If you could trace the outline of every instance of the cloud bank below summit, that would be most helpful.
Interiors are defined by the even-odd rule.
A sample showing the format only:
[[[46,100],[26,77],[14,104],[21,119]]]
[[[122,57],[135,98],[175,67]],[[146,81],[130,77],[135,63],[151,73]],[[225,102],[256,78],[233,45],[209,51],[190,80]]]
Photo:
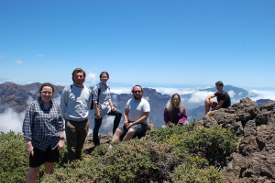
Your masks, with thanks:
[[[183,101],[186,104],[190,103],[198,105],[203,105],[205,97],[213,93],[214,92],[202,91],[199,89],[187,88],[189,89],[183,88],[162,88],[153,88],[158,92],[162,94],[166,94],[170,96],[174,93],[178,93],[181,95],[187,95],[191,96]],[[7,132],[11,130],[15,132],[22,132],[22,124],[25,116],[25,112],[18,113],[11,108],[7,108],[4,113],[0,113],[0,131]],[[275,91],[269,90],[250,90],[251,96],[248,96],[254,101],[261,99],[268,99],[275,100]],[[131,94],[131,88],[127,87],[115,87],[111,89],[112,93],[121,94]],[[104,121],[102,125],[102,131],[107,129],[111,132],[113,117],[107,117]],[[232,98],[232,103],[240,102],[234,99],[235,96],[236,98],[239,94],[232,91],[227,91]],[[93,112],[91,112],[90,117],[91,121],[90,134],[94,125],[93,118]],[[54,98],[55,102],[59,103],[60,97],[59,95],[58,97]],[[30,103],[32,99],[28,99],[28,103]],[[113,100],[116,101],[115,97]]]

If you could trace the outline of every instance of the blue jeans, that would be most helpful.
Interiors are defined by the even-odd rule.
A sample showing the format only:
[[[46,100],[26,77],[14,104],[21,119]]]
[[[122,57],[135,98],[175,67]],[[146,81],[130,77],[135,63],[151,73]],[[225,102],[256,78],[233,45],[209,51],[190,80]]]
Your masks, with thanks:
[[[95,118],[95,123],[93,131],[93,141],[95,146],[98,145],[100,145],[100,143],[98,135],[99,129],[102,123],[102,117],[100,118]],[[114,134],[117,127],[118,127],[121,119],[122,113],[121,111],[117,109],[116,111],[112,111],[107,114],[107,115],[111,115],[115,116],[113,128],[113,132]]]

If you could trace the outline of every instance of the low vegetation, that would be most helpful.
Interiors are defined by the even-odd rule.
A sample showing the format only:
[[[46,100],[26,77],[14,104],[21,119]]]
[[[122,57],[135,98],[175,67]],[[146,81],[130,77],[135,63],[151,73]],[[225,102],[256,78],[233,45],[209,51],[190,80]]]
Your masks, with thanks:
[[[230,132],[217,126],[208,129],[201,127],[196,128],[195,123],[193,123],[188,126],[182,127],[176,126],[172,126],[168,128],[159,128],[148,132],[146,138],[142,139],[134,139],[127,142],[115,142],[112,149],[108,151],[108,144],[104,144],[98,147],[89,154],[83,154],[83,160],[70,163],[66,163],[66,150],[62,150],[60,162],[56,165],[54,174],[50,175],[45,175],[41,172],[39,175],[39,182],[64,182],[68,183],[83,182],[101,182],[105,183],[112,182],[126,183],[135,182],[199,182],[215,182],[220,183],[226,181],[218,171],[226,162],[231,153],[235,151],[237,138]],[[1,155],[1,169],[0,180],[6,182],[24,182],[28,165],[28,157],[24,154],[25,144],[22,135],[11,132],[5,134],[1,132],[1,145],[0,149]]]

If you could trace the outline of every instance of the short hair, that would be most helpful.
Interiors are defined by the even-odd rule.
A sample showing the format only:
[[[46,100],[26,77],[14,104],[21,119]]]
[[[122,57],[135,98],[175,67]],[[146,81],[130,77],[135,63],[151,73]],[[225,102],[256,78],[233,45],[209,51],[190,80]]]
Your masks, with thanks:
[[[109,79],[109,73],[106,71],[102,71],[99,77],[101,78],[103,74],[106,74],[108,79]]]
[[[72,79],[74,82],[74,75],[77,73],[82,72],[84,77],[85,78],[86,78],[86,74],[84,70],[80,68],[76,68],[72,73]]]
[[[47,86],[52,88],[52,92],[54,93],[55,92],[54,85],[50,83],[43,83],[40,88],[39,91],[39,93],[42,91],[43,87]]]
[[[139,85],[135,85],[134,87],[133,85],[132,92],[134,95],[134,88],[136,87],[140,87],[143,94],[143,88]]]
[[[224,85],[222,81],[218,81],[214,84],[216,85],[219,85],[223,87]]]

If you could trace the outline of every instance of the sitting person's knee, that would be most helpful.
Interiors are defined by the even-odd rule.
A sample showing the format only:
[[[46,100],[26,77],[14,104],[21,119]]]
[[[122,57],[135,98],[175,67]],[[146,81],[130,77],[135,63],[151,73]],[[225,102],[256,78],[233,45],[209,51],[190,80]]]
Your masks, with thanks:
[[[115,135],[121,136],[120,135],[124,134],[124,132],[118,128],[117,128],[115,132]]]
[[[219,105],[215,102],[212,102],[211,104],[211,108],[213,108],[213,109],[217,107],[215,106]]]
[[[130,128],[127,133],[131,134],[135,134],[136,132],[134,129]]]

